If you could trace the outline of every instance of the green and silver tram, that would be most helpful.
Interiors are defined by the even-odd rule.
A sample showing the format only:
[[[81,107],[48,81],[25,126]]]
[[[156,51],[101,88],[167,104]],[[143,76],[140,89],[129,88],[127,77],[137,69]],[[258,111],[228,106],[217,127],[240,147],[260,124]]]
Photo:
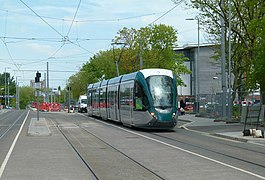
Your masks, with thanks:
[[[88,100],[87,105],[87,111],[90,116],[95,116],[119,122],[127,126],[151,129],[171,129],[175,127],[177,123],[177,91],[176,78],[172,71],[164,69],[144,69],[133,73],[124,75],[92,84],[89,85],[87,89],[87,96]]]

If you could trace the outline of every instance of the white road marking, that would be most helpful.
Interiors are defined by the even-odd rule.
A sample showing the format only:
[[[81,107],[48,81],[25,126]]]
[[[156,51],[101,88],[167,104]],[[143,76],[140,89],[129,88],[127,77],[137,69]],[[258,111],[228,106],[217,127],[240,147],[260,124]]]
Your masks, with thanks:
[[[237,170],[250,175],[254,176],[258,178],[263,179],[265,180],[265,176],[262,176],[251,172],[237,167],[233,166],[217,160],[213,159],[197,153],[181,148],[164,142],[147,136],[137,133],[127,129],[125,129],[121,127],[116,126],[102,121],[94,119],[94,120],[107,125],[117,128],[122,130],[133,134],[159,143],[181,151],[194,155],[198,157],[200,157],[207,160],[211,161],[224,166]]]
[[[27,118],[29,114],[29,109],[27,113],[27,114],[17,134],[7,154],[0,168],[0,180],[1,178],[3,173],[9,159],[14,148],[20,134],[22,130]]]

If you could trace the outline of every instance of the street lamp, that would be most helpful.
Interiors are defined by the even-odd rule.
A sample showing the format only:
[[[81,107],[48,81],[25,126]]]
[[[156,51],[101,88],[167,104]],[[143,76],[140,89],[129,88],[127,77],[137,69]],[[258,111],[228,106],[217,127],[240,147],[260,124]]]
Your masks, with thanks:
[[[197,46],[197,56],[196,60],[194,64],[195,74],[195,94],[194,92],[196,99],[195,108],[195,112],[198,113],[199,113],[199,96],[200,92],[199,81],[199,64],[198,66],[199,62],[200,48],[200,21],[198,17],[194,18],[188,18],[185,20],[196,20],[197,22],[197,27],[198,31],[197,36],[198,39],[196,40],[198,41]]]
[[[216,76],[212,77],[212,86],[211,101],[211,113],[214,113],[216,110],[216,88],[214,88],[215,86],[215,80],[219,79],[217,78],[219,77]]]
[[[213,87],[216,85],[215,80],[219,79],[217,78],[219,77],[215,76],[211,79],[213,79],[212,84],[212,96],[215,95],[216,95],[216,90],[217,92],[216,88]],[[215,98],[214,97],[214,99],[215,99]]]

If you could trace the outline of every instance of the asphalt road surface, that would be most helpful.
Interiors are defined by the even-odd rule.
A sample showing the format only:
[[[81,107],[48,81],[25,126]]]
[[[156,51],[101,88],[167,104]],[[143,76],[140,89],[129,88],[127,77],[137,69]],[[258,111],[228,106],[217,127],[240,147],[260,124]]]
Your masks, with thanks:
[[[13,124],[12,128],[0,138],[0,162],[1,166],[0,173],[0,179],[173,179],[205,179],[234,179],[265,179],[265,147],[261,144],[256,144],[237,141],[216,137],[206,133],[201,133],[198,129],[192,131],[176,127],[173,131],[146,131],[128,128],[119,124],[89,117],[84,114],[74,113],[40,113],[40,117],[45,119],[47,126],[50,131],[50,135],[29,136],[27,133],[32,118],[36,117],[36,113],[31,111],[26,119],[27,111],[14,111],[1,114],[0,121],[0,128],[2,135],[6,128]],[[15,137],[23,123],[25,122],[21,132],[14,145]],[[10,147],[14,144],[13,150],[10,153]],[[6,158],[9,153],[10,158]]]

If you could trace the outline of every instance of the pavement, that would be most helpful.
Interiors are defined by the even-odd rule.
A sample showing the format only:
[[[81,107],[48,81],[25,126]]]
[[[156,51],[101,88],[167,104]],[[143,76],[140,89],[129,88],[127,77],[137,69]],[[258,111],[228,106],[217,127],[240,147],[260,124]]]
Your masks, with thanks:
[[[31,118],[24,122],[21,127],[9,150],[7,149],[8,152],[0,168],[0,179],[3,180],[17,179],[21,180],[50,179],[78,179],[82,180],[95,179],[92,173],[89,173],[89,169],[85,167],[79,156],[73,153],[73,150],[68,143],[62,136],[57,129],[57,127],[45,118]],[[0,115],[5,112],[0,109]]]
[[[224,121],[218,121],[214,119],[208,118],[198,117],[197,118],[195,114],[188,114],[184,115],[178,116],[179,122],[184,125],[180,125],[180,127],[189,130],[196,131],[202,133],[206,133],[212,135],[239,141],[246,142],[258,142],[265,145],[265,138],[258,138],[251,136],[243,136],[244,124],[243,124],[239,122],[228,123]],[[256,128],[255,126],[252,127],[248,125],[245,129]],[[264,131],[264,127],[259,127],[259,129]]]
[[[236,140],[244,142],[261,142],[265,144],[265,138],[258,138],[251,136],[243,136],[244,124],[237,122],[239,123],[228,123],[224,121],[217,121],[214,119],[209,118],[197,117],[193,114],[187,114],[185,115],[179,116],[179,121],[182,121],[180,127],[189,130],[197,131],[201,133],[206,133],[212,135],[229,139]],[[45,119],[43,118],[31,118],[31,122],[28,129],[28,135],[37,136],[50,136],[51,134]],[[246,126],[247,129],[252,128],[256,128],[254,127]],[[262,128],[260,129],[264,131],[264,127],[260,127]]]
[[[14,149],[8,152],[13,155],[10,156],[8,162],[4,168],[1,175],[1,166],[0,171],[0,180],[17,179],[25,179],[29,180],[40,179],[94,179],[93,175],[86,172],[88,171],[72,151],[68,144],[59,133],[55,126],[49,120],[42,118],[31,118],[30,122],[26,123],[18,139],[14,146]],[[260,145],[265,146],[265,138],[253,138],[252,136],[244,137],[242,133],[244,126],[239,123],[228,123],[220,121],[215,121],[214,119],[198,117],[192,114],[187,114],[179,117],[179,127],[189,130],[221,137],[240,141],[257,143]],[[0,114],[7,112],[4,110],[0,110]]]
[[[47,136],[51,135],[51,131],[50,131],[46,121],[45,118],[31,118],[31,120],[28,130],[28,135],[31,136]]]
[[[6,113],[6,112],[11,110],[7,109],[0,109],[0,114]]]

